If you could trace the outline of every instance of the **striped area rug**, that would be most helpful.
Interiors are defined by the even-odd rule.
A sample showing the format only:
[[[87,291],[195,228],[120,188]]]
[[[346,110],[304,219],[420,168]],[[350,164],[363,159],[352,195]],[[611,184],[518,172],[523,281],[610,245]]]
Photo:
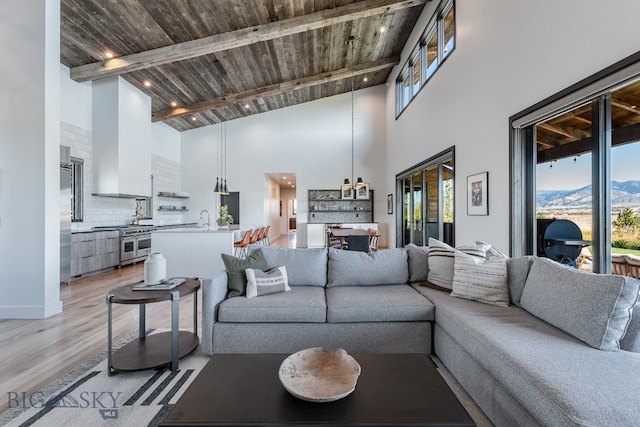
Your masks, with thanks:
[[[13,426],[49,426],[157,426],[207,362],[210,358],[202,354],[199,346],[193,353],[180,360],[178,371],[174,373],[167,368],[130,372],[122,372],[109,377],[107,373],[106,351],[102,353],[80,367],[60,378],[42,390],[31,394],[15,393],[9,395],[10,408],[0,415],[0,425]],[[126,344],[127,340],[123,340],[120,345]]]

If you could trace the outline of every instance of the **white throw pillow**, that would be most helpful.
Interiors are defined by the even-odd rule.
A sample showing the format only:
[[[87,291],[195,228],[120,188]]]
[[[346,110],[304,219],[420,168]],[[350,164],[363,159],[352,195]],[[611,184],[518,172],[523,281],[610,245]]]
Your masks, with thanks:
[[[500,257],[493,257],[486,260],[456,251],[455,256],[454,272],[451,296],[453,296],[499,306],[509,307],[509,299],[507,281],[508,275],[507,271],[506,258]]]
[[[264,271],[257,269],[246,269],[247,284],[246,293],[247,298],[288,291],[292,290],[291,289],[288,284],[288,279],[286,269],[283,265],[266,271]]]
[[[432,284],[451,291],[452,287],[454,268],[454,254],[456,249],[467,254],[485,260],[485,245],[468,245],[460,246],[455,249],[445,243],[433,238],[429,238],[428,267],[429,268],[427,281]]]

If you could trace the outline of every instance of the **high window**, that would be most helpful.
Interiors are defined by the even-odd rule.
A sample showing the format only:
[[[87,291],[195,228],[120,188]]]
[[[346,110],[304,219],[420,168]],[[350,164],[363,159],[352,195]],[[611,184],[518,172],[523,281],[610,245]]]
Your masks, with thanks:
[[[544,101],[512,118],[512,255],[532,254],[547,256],[548,249],[563,251],[562,245],[554,248],[562,239],[550,241],[544,230],[558,220],[576,225],[579,231],[580,252],[557,260],[582,269],[604,273],[616,272],[615,263],[622,258],[640,256],[640,170],[637,166],[640,156],[640,57],[639,53]]]
[[[455,21],[454,0],[442,1],[438,7],[434,16],[426,28],[419,42],[415,47],[409,59],[400,72],[396,85],[396,118],[405,109],[442,63],[444,59],[448,57],[455,48]]]

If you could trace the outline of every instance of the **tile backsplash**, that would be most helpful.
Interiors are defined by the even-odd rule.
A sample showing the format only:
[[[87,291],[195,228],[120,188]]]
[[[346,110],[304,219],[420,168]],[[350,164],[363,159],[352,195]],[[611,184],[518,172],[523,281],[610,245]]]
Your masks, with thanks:
[[[129,199],[93,196],[93,145],[91,132],[65,122],[61,122],[61,145],[71,146],[71,156],[84,160],[84,186],[83,190],[84,202],[84,221],[72,223],[72,232],[97,226],[120,225],[129,223],[136,212],[136,199]],[[183,214],[179,212],[158,212],[158,206],[169,204],[179,206],[185,203],[180,199],[176,199],[167,204],[167,199],[159,199],[157,194],[164,191],[171,192],[179,192],[181,187],[180,172],[180,163],[157,155],[152,155],[152,174],[154,178],[153,211],[153,224],[171,224],[184,222],[182,218]]]

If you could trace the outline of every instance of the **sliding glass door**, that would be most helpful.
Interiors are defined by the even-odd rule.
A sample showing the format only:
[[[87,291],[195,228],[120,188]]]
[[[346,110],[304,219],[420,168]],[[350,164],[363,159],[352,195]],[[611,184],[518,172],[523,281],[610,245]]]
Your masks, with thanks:
[[[551,239],[546,238],[546,228],[559,220],[577,225],[579,237],[572,240],[582,244],[578,255],[569,261],[575,266],[585,270],[603,273],[612,272],[612,263],[622,255],[632,259],[640,253],[640,169],[637,164],[640,159],[640,82],[637,76],[621,84],[601,89],[598,93],[570,103],[565,107],[529,120],[518,126],[515,120],[512,147],[513,192],[512,197],[512,255],[516,256],[527,253],[554,258],[548,254]]]
[[[427,245],[430,236],[452,245],[454,244],[454,211],[453,207],[454,165],[454,158],[453,147],[445,152],[423,162],[397,175],[396,178],[398,193],[402,195],[402,213],[398,217],[402,219],[397,225],[399,246],[404,246],[410,243],[418,245]]]

